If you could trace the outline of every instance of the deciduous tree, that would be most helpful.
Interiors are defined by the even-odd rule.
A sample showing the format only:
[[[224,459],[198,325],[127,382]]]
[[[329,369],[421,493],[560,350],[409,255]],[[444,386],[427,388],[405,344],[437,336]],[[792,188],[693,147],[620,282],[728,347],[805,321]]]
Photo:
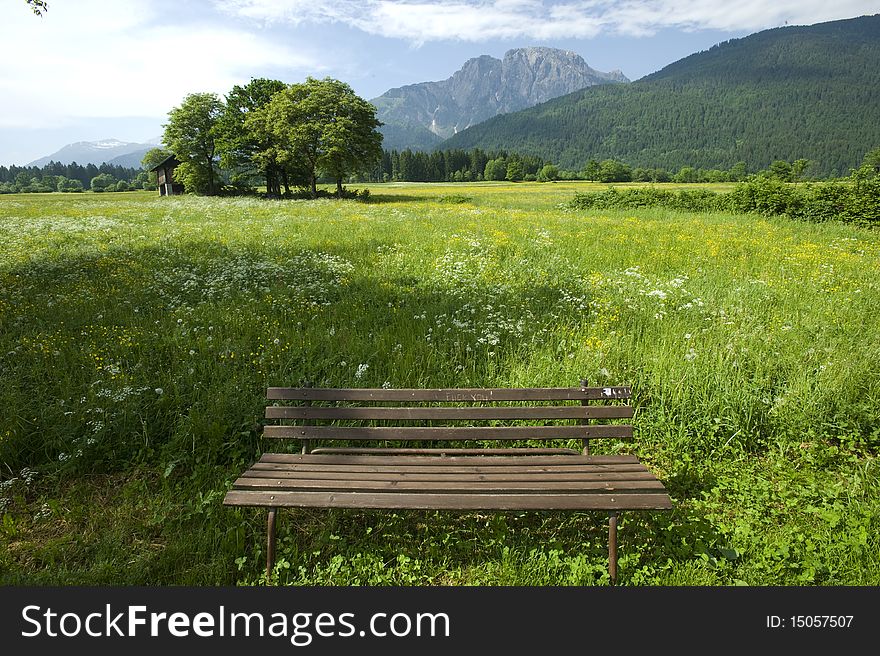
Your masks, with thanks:
[[[226,96],[224,110],[218,125],[218,149],[223,167],[233,171],[233,177],[246,179],[258,175],[264,179],[268,194],[280,196],[282,181],[286,188],[290,180],[275,151],[271,132],[262,121],[246,121],[255,111],[268,104],[274,94],[284,89],[286,85],[282,81],[258,78],[243,86],[235,85]]]
[[[179,107],[173,108],[169,113],[169,121],[165,126],[163,141],[171,150],[181,163],[175,171],[175,179],[184,184],[187,191],[211,195],[215,195],[219,190],[219,180],[217,154],[218,123],[224,107],[217,95],[212,93],[195,93],[187,96]]]
[[[275,94],[266,106],[255,111],[251,121],[264,125],[274,136],[273,149],[277,158],[289,164],[299,163],[304,167],[312,196],[317,197],[317,179],[319,171],[331,176],[337,181],[337,193],[341,194],[343,180],[347,175],[372,168],[381,158],[381,136],[376,129],[380,124],[375,117],[375,108],[358,97],[347,84],[328,78],[321,80],[308,77],[305,83],[294,84]]]

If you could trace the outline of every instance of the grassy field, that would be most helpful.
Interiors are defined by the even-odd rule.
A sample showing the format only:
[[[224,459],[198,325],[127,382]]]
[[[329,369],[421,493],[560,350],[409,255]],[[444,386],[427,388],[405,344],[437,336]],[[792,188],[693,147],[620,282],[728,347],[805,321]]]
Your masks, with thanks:
[[[627,384],[634,388],[636,441],[603,445],[610,451],[633,450],[666,482],[676,506],[671,513],[623,513],[620,537],[621,585],[880,585],[880,480],[876,456],[880,442],[880,233],[835,223],[809,224],[750,216],[679,214],[667,211],[577,213],[562,207],[576,192],[605,186],[587,184],[374,184],[371,202],[156,197],[153,193],[0,196],[0,584],[248,584],[262,581],[264,514],[253,509],[230,510],[219,504],[230,482],[257,456],[265,387],[274,385],[379,386],[566,386],[585,378],[597,384]],[[288,584],[590,585],[607,583],[605,517],[600,513],[462,513],[305,510],[281,514],[277,581]]]

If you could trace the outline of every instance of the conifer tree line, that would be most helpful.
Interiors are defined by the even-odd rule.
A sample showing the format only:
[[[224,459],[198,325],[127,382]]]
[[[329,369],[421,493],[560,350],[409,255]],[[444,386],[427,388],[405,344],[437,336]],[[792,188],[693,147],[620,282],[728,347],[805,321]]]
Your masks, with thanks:
[[[469,151],[459,150],[436,150],[432,152],[414,151],[407,149],[400,151],[383,151],[381,163],[370,179],[377,182],[401,181],[416,182],[467,182],[488,180],[531,181],[539,179],[558,179],[559,170],[551,164],[544,170],[548,164],[538,157],[521,155],[503,150],[485,152],[478,147]]]
[[[590,158],[579,170],[567,170],[536,156],[513,153],[503,150],[486,152],[478,148],[468,150],[436,150],[432,152],[412,151],[383,151],[380,166],[370,179],[377,182],[399,181],[420,182],[462,182],[500,180],[523,181],[583,180],[599,182],[671,182],[680,183],[739,182],[754,174],[763,174],[784,182],[796,182],[814,179],[815,165],[810,160],[800,159],[794,161],[776,160],[765,170],[750,170],[744,162],[737,162],[729,169],[706,169],[684,166],[674,171],[658,168],[634,167],[615,159],[596,160]]]
[[[104,163],[98,166],[93,164],[81,165],[76,163],[64,164],[52,161],[42,167],[32,166],[0,166],[0,193],[81,192],[86,190],[99,191],[123,191],[141,189],[155,189],[155,180],[151,180],[149,173],[143,170]]]

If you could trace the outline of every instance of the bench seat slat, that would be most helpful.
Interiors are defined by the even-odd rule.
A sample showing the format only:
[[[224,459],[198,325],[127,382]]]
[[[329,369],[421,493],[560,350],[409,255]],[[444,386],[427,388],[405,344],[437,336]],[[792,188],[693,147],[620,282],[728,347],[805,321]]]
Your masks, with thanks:
[[[252,469],[268,471],[278,470],[295,471],[322,471],[348,474],[353,476],[360,473],[382,473],[386,472],[419,473],[499,474],[510,473],[546,474],[555,472],[564,473],[577,473],[594,472],[621,473],[639,471],[646,471],[642,465],[624,465],[618,466],[610,465],[590,467],[578,466],[541,466],[529,467],[524,465],[518,466],[502,467],[430,466],[404,466],[394,467],[390,465],[382,466],[354,465],[315,465],[303,464],[283,465],[270,463],[266,463],[259,466],[255,464]]]
[[[396,468],[402,466],[439,466],[460,465],[472,467],[528,466],[577,466],[641,464],[637,456],[627,454],[592,456],[570,455],[526,456],[398,456],[364,455],[300,454],[263,453],[257,463],[307,464],[328,465],[368,465],[375,466],[386,465]]]
[[[302,480],[315,479],[338,480],[456,481],[478,480],[493,481],[591,481],[618,480],[656,480],[655,476],[647,470],[636,471],[558,472],[548,471],[538,472],[463,472],[459,471],[441,472],[403,472],[399,471],[361,472],[310,470],[302,471],[249,469],[241,477],[254,478],[281,478]]]
[[[595,419],[632,418],[634,414],[633,407],[620,405],[594,406],[573,406],[530,406],[526,407],[510,406],[470,407],[332,407],[310,406],[267,406],[265,413],[266,419],[314,419],[337,420],[530,420],[573,419]]]
[[[483,401],[539,401],[621,399],[631,398],[631,388],[623,386],[608,387],[535,388],[413,389],[350,388],[298,388],[268,387],[267,398],[271,400],[334,401],[429,401],[457,403]]]
[[[235,490],[230,490],[223,501],[225,505],[276,507],[331,507],[342,508],[482,510],[643,510],[672,508],[668,494],[636,493],[616,493],[594,494],[572,493],[485,494],[467,493],[354,492],[278,491],[258,492]]]
[[[438,457],[452,455],[530,455],[558,455],[562,454],[575,455],[580,455],[580,451],[564,448],[513,447],[501,448],[461,448],[457,447],[437,448],[402,448],[368,447],[320,447],[310,450],[310,454],[354,455],[358,454],[397,455],[417,455]]]
[[[633,426],[621,424],[617,425],[539,426],[469,427],[351,427],[329,426],[265,426],[263,436],[267,438],[345,440],[404,441],[419,440],[467,441],[482,440],[547,440],[609,438],[628,439],[633,438]]]
[[[534,491],[540,493],[547,491],[581,493],[621,490],[631,493],[666,491],[664,485],[655,479],[588,481],[532,480],[514,481],[476,480],[472,477],[462,477],[466,480],[434,480],[428,481],[408,480],[360,480],[266,477],[243,476],[235,481],[233,489],[262,491],[269,490],[299,491],[314,490],[364,491],[377,490],[387,490],[422,492],[520,493]]]

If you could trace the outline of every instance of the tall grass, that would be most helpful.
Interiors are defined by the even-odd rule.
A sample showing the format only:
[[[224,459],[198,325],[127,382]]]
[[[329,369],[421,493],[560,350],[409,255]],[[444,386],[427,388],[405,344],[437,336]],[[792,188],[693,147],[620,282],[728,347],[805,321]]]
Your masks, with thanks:
[[[581,380],[634,386],[636,443],[607,447],[636,451],[667,483],[677,504],[674,513],[625,516],[620,576],[631,584],[878,583],[878,519],[876,451],[880,443],[880,342],[872,330],[880,316],[880,240],[874,232],[833,223],[815,224],[721,214],[695,216],[658,209],[574,213],[561,208],[574,185],[456,185],[454,190],[428,185],[373,186],[373,202],[174,198],[137,194],[67,197],[41,195],[0,198],[0,446],[4,554],[0,566],[5,581],[221,583],[257,581],[262,556],[257,511],[223,509],[219,504],[226,486],[257,455],[265,388],[270,385],[383,386],[556,386]],[[595,583],[605,577],[601,516],[544,513],[503,515],[303,511],[282,525],[280,580],[296,583]],[[88,533],[106,519],[116,541]],[[134,557],[138,569],[112,567]]]

